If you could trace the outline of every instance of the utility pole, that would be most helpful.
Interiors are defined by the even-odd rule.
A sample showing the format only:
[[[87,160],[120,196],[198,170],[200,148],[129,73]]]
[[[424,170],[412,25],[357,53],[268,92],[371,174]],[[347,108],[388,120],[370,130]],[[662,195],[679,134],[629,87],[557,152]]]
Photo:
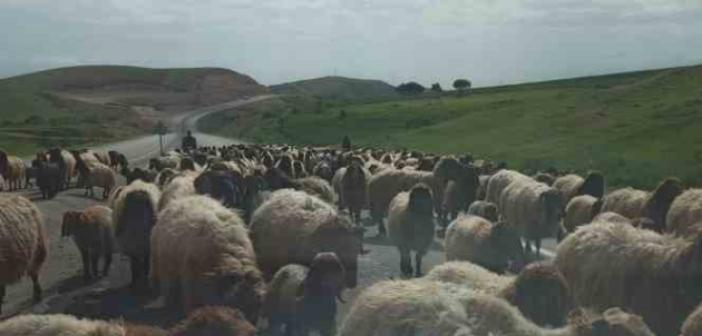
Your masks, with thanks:
[[[163,137],[166,133],[167,134],[168,130],[167,128],[162,121],[158,121],[158,122],[155,126],[154,132],[159,135],[160,153],[160,155],[164,156]]]

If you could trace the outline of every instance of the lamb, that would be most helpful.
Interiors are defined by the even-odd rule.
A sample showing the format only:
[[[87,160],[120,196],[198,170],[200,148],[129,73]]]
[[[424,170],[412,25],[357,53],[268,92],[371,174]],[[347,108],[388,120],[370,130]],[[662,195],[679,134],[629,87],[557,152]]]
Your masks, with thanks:
[[[107,199],[111,190],[115,185],[116,181],[116,173],[108,166],[99,162],[93,163],[91,168],[84,161],[79,161],[77,164],[77,169],[83,178],[85,189],[85,196],[89,196],[94,197],[93,187],[97,186],[103,188],[103,199]]]
[[[581,195],[572,198],[565,208],[565,212],[563,220],[563,227],[566,233],[573,233],[577,227],[590,223],[597,214],[599,213],[602,206],[602,200],[589,195]]]
[[[505,222],[519,232],[520,236],[526,240],[526,250],[531,252],[531,242],[535,243],[535,254],[540,255],[541,242],[542,238],[555,236],[558,230],[563,208],[561,196],[557,190],[542,183],[527,178],[512,182],[501,194],[499,207]]]
[[[112,220],[115,232],[115,236],[123,254],[130,258],[131,278],[131,290],[140,290],[146,287],[146,281],[149,270],[150,250],[150,239],[152,228],[156,224],[157,206],[161,194],[159,189],[155,185],[138,180],[126,187],[115,197]]]
[[[337,308],[336,301],[338,297],[341,302],[341,294],[344,287],[344,268],[337,256],[332,252],[324,252],[316,255],[309,268],[301,265],[291,264],[282,268],[276,273],[268,287],[263,306],[264,315],[268,317],[269,327],[276,335],[284,325],[288,334],[306,335],[311,331],[316,330],[322,335],[333,335],[335,331],[335,320]]]
[[[378,226],[378,232],[379,236],[386,236],[386,230],[383,222],[383,218],[386,214],[390,203],[397,193],[408,190],[417,183],[424,183],[431,187],[434,201],[434,209],[441,219],[443,217],[441,208],[443,201],[444,187],[446,180],[457,180],[466,174],[466,169],[454,157],[445,157],[439,161],[432,172],[402,170],[394,169],[388,169],[380,172],[370,178],[368,182],[368,198],[371,215]]]
[[[565,206],[573,197],[583,195],[589,195],[596,198],[601,198],[604,196],[605,186],[605,181],[603,176],[600,172],[592,171],[584,178],[583,178],[575,174],[570,174],[557,178],[553,183],[552,187],[558,190]]]
[[[0,313],[5,293],[5,286],[17,282],[26,274],[31,278],[33,285],[33,298],[36,303],[40,300],[42,290],[38,280],[38,274],[46,258],[48,250],[48,244],[42,217],[38,208],[29,200],[20,196],[10,196],[0,195],[0,248],[0,284]]]
[[[693,313],[688,316],[683,324],[682,329],[680,336],[697,336],[702,335],[702,304],[693,311]]]
[[[39,161],[34,163],[36,171],[36,181],[42,195],[42,199],[53,199],[61,188],[63,180],[59,166],[55,163],[51,163],[42,161]]]
[[[238,310],[226,307],[216,306],[206,306],[208,307],[199,308],[194,311],[184,320],[180,322],[170,330],[170,336],[207,336],[212,335],[235,336],[256,336],[256,328],[246,320],[242,313]]]
[[[516,171],[503,169],[490,177],[487,182],[486,193],[485,200],[497,205],[499,210],[502,211],[500,201],[502,192],[513,182],[520,180],[531,180],[531,178]]]
[[[292,263],[296,263],[308,266],[317,252],[334,252],[341,260],[346,272],[346,285],[352,288],[356,286],[357,276],[357,257],[360,252],[362,232],[361,228],[354,228],[347,216],[342,216],[332,205],[304,192],[288,189],[274,191],[270,196],[253,214],[250,227],[250,235],[258,258],[259,266],[269,280],[274,273],[284,266]]]
[[[107,207],[99,205],[95,205],[87,208],[81,212],[75,211],[68,211],[64,212],[61,232],[62,237],[72,236],[73,240],[80,251],[83,265],[83,276],[86,281],[100,277],[98,276],[98,265],[100,257],[104,257],[104,264],[102,276],[107,276],[109,271],[112,260],[112,255],[115,249],[114,231],[112,224],[112,210]]]
[[[470,289],[502,298],[519,309],[524,316],[533,322],[541,326],[562,327],[566,322],[567,314],[573,306],[571,295],[565,279],[554,266],[543,262],[538,262],[527,265],[516,277],[511,275],[499,275],[470,262],[454,261],[437,266],[428,273],[425,279],[435,281],[440,281],[468,286]]]
[[[398,249],[401,257],[400,269],[404,277],[409,277],[413,276],[417,277],[421,276],[422,259],[433,241],[434,234],[432,190],[426,185],[421,183],[414,186],[410,191],[397,194],[390,204],[388,223],[389,238]],[[414,273],[410,254],[413,250],[415,254],[415,264]]]
[[[466,214],[471,215],[483,217],[489,221],[494,223],[498,221],[498,210],[496,204],[485,201],[476,201],[471,203],[466,213]]]
[[[496,273],[503,273],[511,263],[523,262],[523,253],[520,239],[516,231],[500,221],[496,225],[479,216],[463,215],[453,221],[448,227],[444,241],[444,247],[447,261],[460,260],[470,261]]]
[[[516,336],[576,336],[613,335],[650,336],[654,335],[640,318],[616,308],[606,310],[602,316],[592,316],[580,310],[570,316],[568,326],[557,329],[544,329],[527,320],[518,310],[502,299],[452,284],[416,279],[415,280],[385,281],[377,283],[366,289],[354,302],[348,314],[340,326],[339,336],[402,335],[493,335]]]
[[[641,315],[654,332],[659,335],[676,335],[685,319],[702,300],[699,284],[702,280],[702,275],[698,251],[702,245],[702,234],[698,233],[694,237],[682,238],[659,234],[649,230],[636,228],[623,221],[605,221],[600,219],[580,228],[566,238],[558,245],[556,258],[554,262],[566,279],[578,304],[595,309],[603,309],[614,306],[620,306]]]
[[[4,151],[0,150],[0,175],[2,175],[6,185],[9,191],[17,190],[22,188],[22,182],[25,178],[25,166],[23,161],[19,158],[15,156],[8,156]]]
[[[627,187],[628,188],[619,189],[607,195],[603,198],[603,202],[601,212],[615,212],[627,218],[632,219],[638,218],[642,212],[645,203],[649,196],[648,192]]]
[[[218,202],[206,196],[190,196],[173,201],[159,213],[157,225],[152,229],[151,244],[152,249],[151,262],[152,269],[151,278],[152,285],[159,288],[169,304],[182,302],[183,311],[188,312],[205,305],[219,305],[232,306],[241,310],[250,322],[256,323],[265,288],[265,283],[258,267],[253,247],[242,219],[235,213],[225,208]]]
[[[675,234],[684,236],[689,235],[693,235],[702,225],[702,189],[689,189],[676,198],[671,205],[666,218],[666,222],[667,230]]]
[[[349,167],[340,169],[342,173],[340,180],[339,203],[340,207],[344,206],[347,207],[352,218],[356,223],[360,223],[362,209],[367,208],[367,197],[366,182],[369,178],[369,173],[362,167],[361,163],[357,161],[353,161]]]
[[[163,192],[159,201],[158,202],[158,209],[161,210],[165,208],[168,204],[177,199],[186,197],[196,195],[197,191],[194,184],[196,177],[197,179],[198,174],[193,172],[187,172],[182,175],[176,176],[163,188]]]
[[[448,214],[450,219],[455,219],[460,211],[466,211],[468,208],[476,199],[480,183],[477,169],[473,168],[469,168],[467,173],[457,180],[448,182],[445,189],[442,206],[444,210],[443,213]]]

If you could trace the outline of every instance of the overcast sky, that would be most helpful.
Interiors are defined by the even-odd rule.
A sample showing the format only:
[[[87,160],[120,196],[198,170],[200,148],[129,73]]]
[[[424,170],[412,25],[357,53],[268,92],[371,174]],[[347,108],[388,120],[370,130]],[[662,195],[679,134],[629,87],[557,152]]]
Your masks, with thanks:
[[[469,77],[476,86],[482,86],[670,66],[702,63],[702,0],[308,0],[0,0],[0,78],[46,68],[85,64],[124,64],[157,67],[219,66],[249,74],[264,85],[334,74],[352,77],[382,79],[393,84],[414,79],[426,85],[438,81],[447,86],[456,77]]]

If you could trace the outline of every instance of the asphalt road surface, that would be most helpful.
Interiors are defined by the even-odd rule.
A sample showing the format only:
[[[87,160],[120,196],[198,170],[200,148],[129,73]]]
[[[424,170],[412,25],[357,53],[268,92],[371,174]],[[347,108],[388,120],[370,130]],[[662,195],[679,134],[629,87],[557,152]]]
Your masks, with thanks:
[[[72,240],[60,237],[60,228],[63,211],[81,209],[103,201],[83,196],[83,191],[75,188],[61,193],[54,200],[41,200],[36,190],[25,190],[20,193],[34,200],[44,215],[50,245],[48,258],[40,274],[40,281],[44,290],[44,299],[38,304],[31,303],[31,282],[27,277],[16,284],[8,286],[3,306],[3,318],[21,313],[65,313],[94,318],[123,318],[128,321],[169,327],[180,318],[164,307],[162,300],[152,297],[139,297],[132,295],[126,287],[129,281],[128,260],[119,254],[114,256],[110,275],[96,282],[86,283],[82,280],[80,255]],[[375,228],[369,227],[364,245],[370,252],[359,257],[359,275],[358,288],[345,292],[346,304],[341,305],[337,320],[341,321],[352,301],[364,288],[378,281],[393,278],[400,278],[399,266],[400,260],[398,251],[385,240],[375,238]],[[169,120],[169,128],[175,131],[164,136],[164,144],[167,150],[177,147],[184,130],[188,129],[196,131],[196,120],[210,113],[266,99],[271,96],[262,96],[187,112]],[[97,147],[98,150],[115,149],[125,154],[132,164],[143,165],[151,158],[159,154],[158,136],[147,136],[140,138]],[[445,260],[438,239],[424,259],[424,273]],[[223,145],[240,143],[240,141],[194,132],[199,145]],[[550,240],[543,243],[546,249],[552,249],[556,242]]]

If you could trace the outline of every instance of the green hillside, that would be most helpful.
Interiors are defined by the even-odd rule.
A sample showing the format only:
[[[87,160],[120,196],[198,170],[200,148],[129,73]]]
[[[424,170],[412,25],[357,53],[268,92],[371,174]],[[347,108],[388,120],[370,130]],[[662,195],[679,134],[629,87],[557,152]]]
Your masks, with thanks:
[[[268,89],[247,76],[226,69],[210,68],[176,69],[153,69],[124,66],[81,66],[48,70],[0,80],[0,147],[17,154],[27,155],[39,149],[57,145],[72,146],[107,142],[149,132],[157,119],[168,117],[167,113],[221,102],[268,92]]]
[[[325,77],[275,85],[270,87],[273,93],[292,95],[309,95],[338,103],[348,103],[367,102],[391,99],[397,97],[394,87],[382,81],[376,80],[371,80],[357,79],[334,76]]]
[[[289,142],[295,144],[339,144],[344,134],[348,134],[355,145],[364,145],[418,149],[443,153],[473,153],[477,156],[506,161],[512,167],[529,170],[544,169],[551,166],[584,172],[592,168],[606,172],[610,185],[620,186],[629,185],[651,188],[664,176],[675,175],[692,184],[702,184],[702,66],[678,68],[479,89],[466,96],[456,98],[455,93],[446,93],[443,97],[340,106],[336,105],[298,105],[302,99],[272,101],[253,107],[238,116],[233,112],[210,116],[228,127],[209,126],[211,130],[221,133],[240,135],[261,141]],[[238,128],[240,124],[248,129],[244,132]]]

